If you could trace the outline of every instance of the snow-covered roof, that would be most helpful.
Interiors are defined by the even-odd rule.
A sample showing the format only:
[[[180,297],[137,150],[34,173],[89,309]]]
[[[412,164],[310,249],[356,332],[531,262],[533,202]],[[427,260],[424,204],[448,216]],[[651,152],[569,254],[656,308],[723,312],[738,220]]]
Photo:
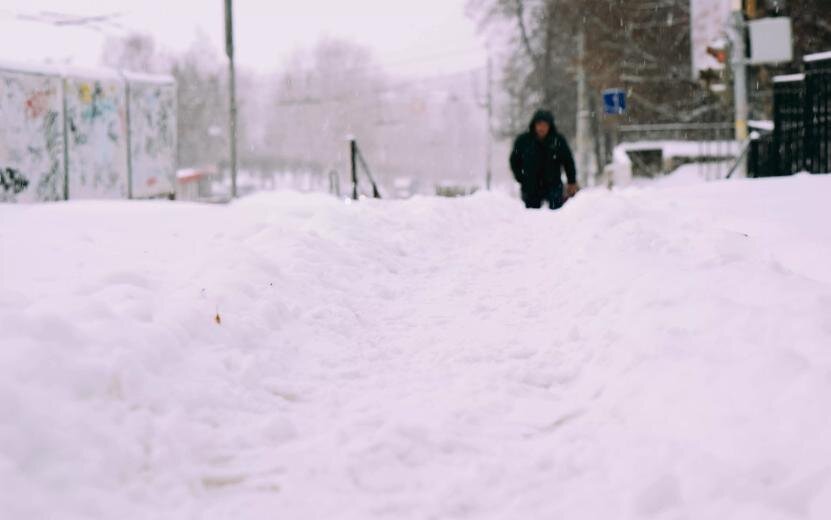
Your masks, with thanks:
[[[40,64],[18,63],[10,61],[0,60],[0,71],[13,72],[35,75],[40,75],[63,76],[63,71],[65,67],[57,64]]]
[[[4,61],[0,63],[0,70],[14,73],[16,72],[24,74],[53,76],[62,77],[75,77],[89,79],[118,80],[122,79],[120,73],[116,70],[105,68],[92,68],[58,64],[41,64],[21,63],[9,61]]]
[[[176,178],[181,182],[189,182],[207,177],[215,173],[213,169],[209,168],[184,168],[178,170],[176,173]]]
[[[749,120],[748,123],[749,127],[767,131],[773,131],[775,127],[774,121],[764,120]]]
[[[773,79],[774,83],[796,82],[805,80],[805,74],[792,74],[790,75],[785,75],[775,76]]]
[[[73,67],[65,67],[63,75],[65,77],[80,78],[94,80],[123,81],[123,79],[118,71],[113,69],[103,68]]]
[[[120,81],[126,80],[133,82],[165,84],[173,84],[176,80],[170,75],[152,75],[101,67],[102,68],[93,68],[59,64],[41,64],[23,63],[8,61],[0,61],[0,71],[33,75],[54,76],[64,78],[71,77],[89,79]]]
[[[192,168],[186,169],[181,169],[177,171],[176,175],[177,179],[184,181],[193,179],[205,176],[207,172],[200,170]]]
[[[831,60],[831,51],[826,52],[817,53],[804,56],[803,61],[807,62],[811,62],[827,60]]]

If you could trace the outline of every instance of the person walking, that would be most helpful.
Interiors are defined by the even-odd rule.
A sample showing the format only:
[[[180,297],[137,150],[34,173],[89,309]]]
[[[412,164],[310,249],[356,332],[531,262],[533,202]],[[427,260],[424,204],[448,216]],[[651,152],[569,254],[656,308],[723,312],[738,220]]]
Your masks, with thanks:
[[[522,200],[527,208],[541,208],[546,201],[551,209],[559,209],[567,199],[574,196],[580,189],[577,183],[574,159],[566,139],[557,131],[553,114],[547,110],[538,110],[533,116],[529,126],[529,131],[522,134],[515,140],[510,159],[510,165],[514,176],[521,187]],[[562,179],[562,170],[565,171],[567,183],[564,191]]]

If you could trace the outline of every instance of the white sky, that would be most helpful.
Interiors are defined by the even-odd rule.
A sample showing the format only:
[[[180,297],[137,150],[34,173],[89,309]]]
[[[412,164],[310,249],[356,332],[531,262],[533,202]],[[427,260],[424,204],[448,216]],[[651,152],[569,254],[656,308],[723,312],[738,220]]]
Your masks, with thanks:
[[[394,64],[398,72],[427,73],[443,72],[480,66],[486,60],[483,39],[476,34],[476,24],[464,15],[464,0],[235,0],[235,25],[238,63],[264,72],[276,69],[295,48],[311,45],[322,36],[344,37],[371,47],[382,64]],[[197,31],[202,30],[215,42],[218,53],[223,52],[223,0],[3,0],[0,4],[0,60],[35,63],[47,60],[90,66],[98,64],[104,35],[88,28],[59,27],[16,19],[17,14],[31,15],[44,11],[87,15],[123,12],[119,22],[128,29],[152,34],[161,48],[183,51],[195,38]],[[119,34],[119,29],[111,28],[108,33]]]

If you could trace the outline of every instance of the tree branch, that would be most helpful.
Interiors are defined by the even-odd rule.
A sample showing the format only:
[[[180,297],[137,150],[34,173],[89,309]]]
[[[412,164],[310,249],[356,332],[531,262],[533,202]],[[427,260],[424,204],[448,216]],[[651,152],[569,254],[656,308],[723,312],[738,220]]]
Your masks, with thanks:
[[[524,47],[529,57],[538,69],[540,65],[539,58],[533,51],[525,24],[524,15],[524,4],[523,0],[515,0],[515,13],[518,25],[521,35],[521,39]]]

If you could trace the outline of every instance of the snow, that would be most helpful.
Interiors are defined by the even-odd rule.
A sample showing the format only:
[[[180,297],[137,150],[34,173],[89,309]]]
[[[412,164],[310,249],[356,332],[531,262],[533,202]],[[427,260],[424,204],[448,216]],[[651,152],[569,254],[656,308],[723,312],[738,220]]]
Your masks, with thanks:
[[[804,56],[803,61],[808,62],[822,61],[827,60],[831,60],[831,51],[826,52],[817,53]]]
[[[262,194],[221,206],[145,201],[84,201],[32,206],[0,205],[0,510],[2,518],[129,519],[413,518],[824,519],[831,517],[831,312],[831,229],[826,218],[831,176],[800,175],[789,178],[583,192],[559,212],[527,212],[506,195],[480,193],[468,198],[346,203],[322,195]]]
[[[615,162],[626,164],[630,163],[626,152],[650,150],[661,150],[664,159],[680,157],[725,156],[737,156],[740,152],[740,143],[732,140],[709,141],[667,140],[665,141],[640,141],[620,144],[615,147],[613,154]]]
[[[107,80],[120,81],[124,79],[133,82],[167,85],[175,83],[175,78],[169,75],[148,74],[102,67],[95,68],[61,64],[39,64],[25,63],[6,60],[0,60],[0,71],[37,75],[82,78],[92,80]]]
[[[7,60],[0,60],[0,71],[21,73],[35,75],[48,75],[59,76],[63,75],[64,66],[59,65],[50,64],[36,65],[28,63],[20,63]]]
[[[186,182],[196,180],[203,177],[209,176],[211,174],[206,170],[191,168],[185,168],[177,171],[176,176],[179,181]]]
[[[780,75],[773,78],[774,83],[798,82],[805,81],[805,74],[801,74]]]
[[[768,132],[773,132],[775,129],[775,125],[774,121],[768,120],[751,120],[747,122],[749,127]]]
[[[95,68],[72,66],[61,64],[42,64],[20,63],[5,60],[0,63],[0,70],[38,75],[45,75],[63,77],[75,77],[93,80],[111,80],[118,81],[122,79],[118,71],[113,69],[100,67]]]

